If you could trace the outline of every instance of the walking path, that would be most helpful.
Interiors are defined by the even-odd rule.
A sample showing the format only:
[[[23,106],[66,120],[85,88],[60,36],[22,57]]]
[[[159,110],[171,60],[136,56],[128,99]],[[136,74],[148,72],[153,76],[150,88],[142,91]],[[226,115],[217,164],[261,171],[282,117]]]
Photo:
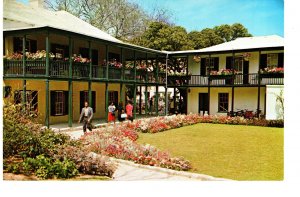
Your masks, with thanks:
[[[225,180],[227,179],[216,178],[211,176],[194,173],[178,171],[162,168],[150,166],[139,164],[134,163],[134,162],[111,158],[118,166],[113,176],[113,180],[118,181],[138,181],[171,180],[176,180],[181,181],[179,180],[196,181],[214,181]],[[74,139],[79,139],[83,134],[82,127],[78,128],[70,130],[71,129],[65,129],[55,130],[58,132],[63,132],[69,135]],[[105,124],[101,124],[100,126],[105,126]]]

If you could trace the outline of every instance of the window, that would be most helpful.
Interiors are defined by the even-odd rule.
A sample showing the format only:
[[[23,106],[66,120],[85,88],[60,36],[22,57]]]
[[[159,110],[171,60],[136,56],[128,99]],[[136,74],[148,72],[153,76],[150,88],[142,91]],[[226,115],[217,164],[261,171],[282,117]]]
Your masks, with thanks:
[[[228,110],[228,95],[230,94],[226,93],[219,93],[218,102],[218,112],[227,112]]]
[[[234,70],[238,73],[243,73],[243,57],[236,57],[234,60]]]
[[[69,47],[68,45],[64,45],[58,44],[53,43],[52,45],[51,43],[51,53],[52,51],[57,59],[61,59],[64,58],[69,57]]]
[[[109,91],[108,94],[108,98],[109,104],[112,102],[114,102],[115,105],[118,105],[118,91]]]
[[[80,112],[81,110],[84,106],[84,102],[87,101],[89,101],[89,96],[88,91],[80,91]],[[93,111],[95,114],[96,110],[96,92],[94,91],[92,91],[92,103],[89,104],[89,106],[93,108]]]
[[[14,37],[13,40],[13,48],[14,52],[17,52],[22,53],[23,51],[23,38],[21,37]],[[35,40],[30,39],[26,39],[26,43],[25,50],[27,52],[35,53],[37,50],[37,41]]]
[[[37,111],[38,109],[38,92],[36,91],[27,90],[26,93],[26,104],[30,110],[31,111]],[[22,90],[18,90],[14,92],[14,100],[15,104],[17,104],[22,103],[23,93],[23,91]]]
[[[267,54],[267,67],[272,68],[277,67],[278,65],[278,53],[269,53],[271,54]]]
[[[213,70],[218,71],[219,69],[219,58],[217,57],[211,57],[209,58],[201,58],[201,62],[200,75],[205,76],[203,75],[208,75],[211,70]]]
[[[92,65],[98,65],[98,50],[92,49]],[[87,48],[80,48],[79,50],[79,54],[84,58],[90,58],[89,55],[89,49]]]
[[[64,115],[68,114],[68,91],[51,91],[51,115],[53,116],[57,116]]]

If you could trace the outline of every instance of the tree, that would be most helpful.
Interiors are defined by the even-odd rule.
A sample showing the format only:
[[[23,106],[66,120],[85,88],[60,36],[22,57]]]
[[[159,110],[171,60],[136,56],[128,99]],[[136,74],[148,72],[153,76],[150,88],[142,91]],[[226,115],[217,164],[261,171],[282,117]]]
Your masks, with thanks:
[[[193,44],[191,40],[189,39],[186,31],[183,27],[170,25],[163,22],[151,22],[147,30],[140,36],[134,38],[131,42],[135,44],[154,49],[159,50],[168,50],[172,51],[177,50],[184,50],[191,49],[193,48]]]
[[[137,4],[128,2],[127,0],[46,0],[47,7],[52,10],[64,10],[78,17],[96,27],[102,30],[119,39],[127,41],[132,39],[137,36],[141,35],[146,29],[151,21],[159,21],[170,22],[170,14],[167,9],[159,8],[155,8],[148,14]]]
[[[252,35],[248,32],[247,28],[245,28],[242,24],[238,23],[234,23],[231,27],[231,28],[233,32],[232,36],[232,40],[233,40],[239,37],[251,37]]]
[[[227,42],[232,40],[233,30],[230,25],[226,24],[225,25],[215,26],[213,29],[217,35],[221,37],[225,43],[226,42]]]

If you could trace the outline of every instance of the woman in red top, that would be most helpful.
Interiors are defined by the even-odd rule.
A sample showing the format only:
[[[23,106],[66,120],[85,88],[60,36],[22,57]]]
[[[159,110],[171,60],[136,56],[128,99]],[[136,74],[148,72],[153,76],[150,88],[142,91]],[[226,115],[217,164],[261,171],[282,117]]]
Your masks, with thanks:
[[[131,103],[133,102],[129,101],[128,100],[128,104],[126,106],[126,110],[127,118],[129,121],[130,119],[132,123],[133,121],[133,117],[132,113],[133,109],[133,105]]]

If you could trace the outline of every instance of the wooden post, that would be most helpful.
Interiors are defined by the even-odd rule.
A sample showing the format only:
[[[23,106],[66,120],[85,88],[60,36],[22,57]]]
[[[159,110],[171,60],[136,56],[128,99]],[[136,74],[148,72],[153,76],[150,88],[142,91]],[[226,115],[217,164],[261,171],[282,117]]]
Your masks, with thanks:
[[[148,87],[146,84],[145,89],[145,115],[149,114],[148,113],[148,93],[147,89],[148,91]]]
[[[121,48],[120,57],[120,63],[122,64],[121,71],[121,80],[124,80],[124,70],[125,64],[123,64],[123,48]]]
[[[261,51],[259,51],[258,66],[258,93],[257,108],[257,118],[259,118],[260,103],[260,92],[261,84],[260,69],[260,63],[261,63],[260,61]]]
[[[142,87],[140,84],[139,88],[140,86],[140,90],[139,103],[139,113],[141,116],[142,112],[142,108],[141,110],[142,106]]]
[[[109,75],[109,64],[108,61],[109,63],[108,57],[109,59],[108,52],[109,48],[107,44],[106,46],[106,78],[108,81]]]
[[[105,116],[107,122],[108,120],[108,101],[109,103],[108,98],[108,82],[106,82],[105,85]]]
[[[234,109],[234,76],[235,78],[234,72],[234,68],[235,58],[235,54],[233,51],[233,55],[232,53],[233,56],[232,61],[232,73],[233,71],[232,78],[232,83],[231,81],[232,85],[232,93],[231,106],[231,110],[233,113]]]
[[[157,84],[156,83],[156,88],[155,101],[155,106],[156,116],[158,116],[158,88],[159,88]]]
[[[25,77],[26,75],[26,35],[24,35],[23,38],[22,52],[23,52],[22,60],[23,70],[23,88],[22,101],[23,109],[26,110],[26,83]]]
[[[92,76],[92,52],[91,45],[91,41],[88,42],[89,48],[89,57],[90,61],[89,66],[89,74],[88,89],[88,100],[90,107],[92,104],[92,86],[91,82]]]
[[[73,91],[72,74],[72,57],[73,45],[73,41],[71,37],[69,37],[69,72],[68,89],[69,92],[68,97],[68,126],[71,127],[72,127],[73,117],[73,105],[72,101]]]
[[[136,117],[136,91],[137,87],[135,82],[134,84],[134,92],[133,99],[134,103],[133,104],[134,113],[133,116],[135,120]]]
[[[49,95],[50,97],[49,90],[49,79],[46,79],[46,92],[45,97],[46,101],[45,108],[45,125],[48,129],[50,125],[49,116],[49,105],[50,107],[49,102]]]
[[[45,125],[46,125],[48,129],[50,125],[49,109],[50,105],[49,100],[50,93],[49,95],[49,78],[48,80],[49,74],[49,43],[50,45],[49,40],[49,31],[47,31],[46,42],[46,75],[47,79],[46,80],[46,104],[45,117],[46,121],[45,119]]]

